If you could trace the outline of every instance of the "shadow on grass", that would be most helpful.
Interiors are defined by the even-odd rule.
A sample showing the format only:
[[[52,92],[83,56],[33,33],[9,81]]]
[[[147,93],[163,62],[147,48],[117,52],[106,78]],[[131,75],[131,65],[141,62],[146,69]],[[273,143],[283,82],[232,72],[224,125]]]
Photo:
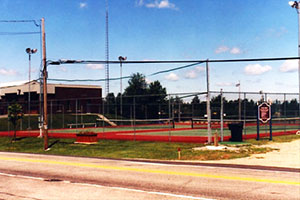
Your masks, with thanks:
[[[55,144],[59,142],[59,140],[55,140],[55,141],[51,143],[48,147],[49,148],[53,147]]]

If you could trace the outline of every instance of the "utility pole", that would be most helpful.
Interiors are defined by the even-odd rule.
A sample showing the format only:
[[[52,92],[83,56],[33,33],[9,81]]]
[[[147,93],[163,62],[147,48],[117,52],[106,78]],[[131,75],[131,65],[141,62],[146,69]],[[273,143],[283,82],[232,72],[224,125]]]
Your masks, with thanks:
[[[47,108],[47,72],[46,53],[46,42],[45,31],[44,18],[41,19],[42,33],[42,54],[43,72],[43,91],[44,103],[43,128],[44,146],[44,150],[47,150],[48,148],[48,127]]]

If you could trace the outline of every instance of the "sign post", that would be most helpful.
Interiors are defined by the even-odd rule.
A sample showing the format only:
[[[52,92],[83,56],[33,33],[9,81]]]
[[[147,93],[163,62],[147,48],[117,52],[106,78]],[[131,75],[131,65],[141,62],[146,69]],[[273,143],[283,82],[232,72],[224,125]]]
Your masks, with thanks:
[[[270,140],[272,140],[272,122],[271,109],[271,105],[269,103],[265,102],[264,102],[259,105],[258,106],[257,124],[257,140],[259,140],[259,125],[261,121],[264,125],[265,124],[268,122],[269,122],[270,128],[269,127],[270,135]]]

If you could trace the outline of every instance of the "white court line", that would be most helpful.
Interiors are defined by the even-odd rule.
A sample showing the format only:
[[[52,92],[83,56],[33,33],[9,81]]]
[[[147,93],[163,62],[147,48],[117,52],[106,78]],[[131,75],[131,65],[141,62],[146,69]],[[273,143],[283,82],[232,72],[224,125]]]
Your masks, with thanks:
[[[215,200],[213,199],[205,198],[201,197],[197,197],[184,195],[179,195],[170,193],[158,192],[154,192],[136,189],[127,188],[121,187],[113,187],[100,185],[96,184],[82,183],[78,183],[74,182],[66,181],[63,180],[62,182],[66,183],[79,185],[84,186],[103,188],[108,188],[118,190],[128,191],[133,192],[146,193],[150,194],[166,196],[182,198],[188,199],[201,200]],[[0,175],[4,176],[13,177],[17,177],[29,179],[45,181],[46,179],[40,177],[36,177],[19,175],[10,174],[6,173],[1,173],[0,171]]]

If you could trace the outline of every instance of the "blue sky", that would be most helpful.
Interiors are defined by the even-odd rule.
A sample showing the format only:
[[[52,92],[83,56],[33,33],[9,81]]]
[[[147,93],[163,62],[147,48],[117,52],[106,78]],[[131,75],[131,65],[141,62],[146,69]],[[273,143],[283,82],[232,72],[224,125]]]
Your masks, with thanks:
[[[231,59],[275,57],[294,57],[298,55],[298,26],[296,10],[291,8],[287,0],[153,0],[108,0],[109,8],[109,36],[110,60],[117,60],[120,55],[127,56],[129,60],[176,60]],[[105,60],[105,0],[53,0],[49,1],[33,0],[0,0],[1,20],[24,20],[45,18],[47,47],[47,59],[52,60],[64,59]],[[268,92],[298,92],[298,84],[297,61],[277,62],[218,63],[210,63],[211,83],[211,90],[237,91],[235,84],[241,81],[241,90],[256,92],[262,90]],[[39,53],[32,56],[32,77],[37,78],[41,60],[40,38],[38,34],[28,35],[0,35],[0,83],[28,80],[28,56],[25,52],[26,47],[37,48]],[[204,64],[194,67],[155,76],[147,76],[147,81],[159,80],[169,93],[206,91]],[[64,65],[64,66],[49,66],[49,78],[84,79],[100,79],[105,78],[104,65]],[[129,65],[123,64],[123,77],[138,72],[148,75],[155,72],[181,66],[177,64],[149,64]],[[32,23],[0,23],[0,32],[32,32],[40,30]],[[110,78],[120,77],[119,65],[110,65]],[[119,92],[119,81],[110,81],[110,92]],[[88,84],[96,84],[105,87],[105,82],[89,82]],[[124,89],[127,84],[127,80],[123,80]]]

